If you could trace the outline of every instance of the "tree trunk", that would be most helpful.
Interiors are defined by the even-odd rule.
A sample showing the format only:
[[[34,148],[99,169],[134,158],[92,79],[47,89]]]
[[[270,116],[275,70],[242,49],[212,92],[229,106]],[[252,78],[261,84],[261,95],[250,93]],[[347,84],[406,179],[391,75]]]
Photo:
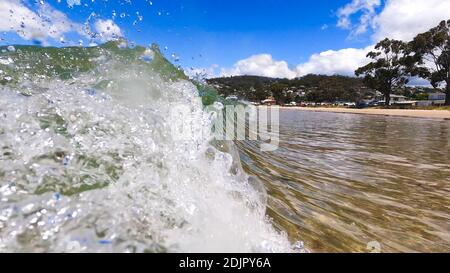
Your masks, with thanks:
[[[447,81],[446,90],[446,95],[445,104],[446,106],[450,106],[450,81]]]
[[[391,97],[391,93],[390,92],[386,92],[385,95],[385,106],[390,106]]]

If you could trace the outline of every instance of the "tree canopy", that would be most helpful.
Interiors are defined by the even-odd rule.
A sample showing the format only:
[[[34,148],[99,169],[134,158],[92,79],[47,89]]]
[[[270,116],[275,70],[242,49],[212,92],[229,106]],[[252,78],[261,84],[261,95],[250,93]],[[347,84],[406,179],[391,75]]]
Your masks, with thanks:
[[[405,62],[411,75],[420,77],[429,80],[433,87],[437,88],[442,85],[445,85],[446,93],[446,105],[450,105],[450,27],[449,29],[450,20],[446,21],[443,21],[437,26],[427,31],[416,36],[412,41],[408,43],[407,54],[405,57]]]
[[[358,76],[364,75],[364,81],[367,86],[384,93],[386,106],[390,104],[390,97],[393,89],[403,87],[408,81],[407,73],[403,61],[404,53],[406,46],[404,42],[398,40],[384,39],[376,45],[374,50],[368,53],[367,57],[373,60],[373,61],[366,65],[357,69],[354,73]]]

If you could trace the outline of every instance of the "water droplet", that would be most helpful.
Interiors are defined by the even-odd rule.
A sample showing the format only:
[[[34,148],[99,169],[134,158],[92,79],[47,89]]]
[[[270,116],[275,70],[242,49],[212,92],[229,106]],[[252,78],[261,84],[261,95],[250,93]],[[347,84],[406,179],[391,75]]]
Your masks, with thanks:
[[[54,199],[57,201],[58,201],[62,198],[61,197],[60,193],[55,193],[54,195]]]
[[[174,61],[177,62],[180,60],[179,56],[177,54],[173,53],[171,56]]]
[[[154,52],[150,49],[146,49],[142,56],[141,55],[141,60],[145,61],[146,62],[151,62],[153,60],[154,56]]]
[[[70,160],[71,160],[69,156],[65,156],[67,157],[64,157],[63,161],[63,165],[66,166],[68,166],[70,162]]]

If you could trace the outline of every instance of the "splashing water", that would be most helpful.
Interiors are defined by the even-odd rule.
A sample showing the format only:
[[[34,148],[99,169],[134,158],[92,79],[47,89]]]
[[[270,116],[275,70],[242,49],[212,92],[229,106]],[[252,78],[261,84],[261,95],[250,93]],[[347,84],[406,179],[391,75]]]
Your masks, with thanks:
[[[205,112],[196,86],[183,78],[168,77],[168,71],[157,53],[142,50],[146,55],[134,54],[136,58],[132,60],[120,58],[128,48],[100,49],[94,57],[74,54],[70,49],[63,49],[53,55],[41,49],[34,51],[39,62],[31,68],[24,63],[25,56],[32,62],[24,47],[14,52],[7,51],[2,58],[11,58],[12,62],[0,65],[3,75],[15,79],[0,84],[0,251],[51,252],[268,252],[287,252],[293,250],[286,236],[275,230],[265,215],[266,199],[263,187],[241,170],[234,146],[228,143],[213,143],[209,135],[196,139],[178,140],[171,127],[178,122],[170,114],[171,109],[180,105],[188,106],[194,115],[183,120],[182,125],[210,129],[213,121],[210,113]],[[69,68],[55,61],[56,56],[80,63],[87,69]],[[59,64],[51,74],[47,68],[44,74],[34,71],[41,65],[46,68],[45,58],[53,65]]]

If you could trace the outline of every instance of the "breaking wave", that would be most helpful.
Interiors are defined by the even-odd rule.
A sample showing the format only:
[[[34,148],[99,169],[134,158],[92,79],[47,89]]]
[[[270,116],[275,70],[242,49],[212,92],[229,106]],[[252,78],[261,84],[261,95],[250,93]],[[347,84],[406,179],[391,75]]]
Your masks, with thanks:
[[[172,127],[181,122],[171,114],[171,109],[182,105],[195,114],[183,119],[180,125],[198,127],[207,131],[211,129],[214,115],[204,109],[204,100],[199,94],[199,85],[187,80],[182,73],[162,58],[157,48],[127,48],[116,43],[93,48],[68,48],[62,49],[31,47],[2,48],[0,69],[0,251],[33,252],[290,252],[292,247],[285,234],[275,230],[266,214],[266,193],[260,182],[242,171],[236,149],[232,143],[214,141],[211,134],[198,138],[179,140]]]

